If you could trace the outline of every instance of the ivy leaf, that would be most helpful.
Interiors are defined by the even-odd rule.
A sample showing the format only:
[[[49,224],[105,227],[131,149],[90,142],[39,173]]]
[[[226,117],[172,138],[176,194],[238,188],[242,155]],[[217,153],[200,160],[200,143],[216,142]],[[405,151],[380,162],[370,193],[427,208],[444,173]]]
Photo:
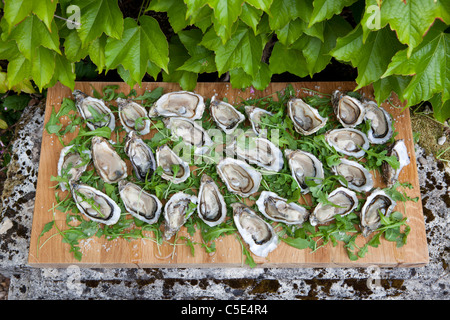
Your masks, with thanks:
[[[166,12],[168,16],[169,22],[173,29],[175,33],[177,33],[185,28],[189,23],[186,19],[186,11],[187,11],[185,3],[181,0],[152,0],[146,11],[151,10],[158,12]]]
[[[104,33],[113,38],[120,39],[124,28],[124,21],[122,13],[119,8],[117,0],[99,0],[95,1],[87,0],[77,0],[72,3],[80,8],[81,13],[80,18],[81,25],[79,29],[77,29],[83,45],[84,46],[101,36]]]
[[[33,12],[41,19],[49,30],[52,30],[53,26],[52,27],[53,16],[55,12],[58,1],[54,0],[43,0],[39,1],[31,0],[10,0],[6,1],[5,0],[4,17],[7,22],[9,26],[8,33],[10,33],[13,27],[17,24],[23,20]]]
[[[273,0],[246,0],[247,3],[258,9],[260,9],[268,13],[269,13],[269,8],[271,7]]]
[[[272,53],[270,57],[269,62],[270,69],[273,74],[280,74],[285,72],[289,72],[300,77],[306,77],[309,73],[307,68],[307,64],[306,60],[301,51],[301,50],[289,48],[281,43],[280,42],[276,42],[273,48]]]
[[[313,5],[314,8],[309,24],[310,27],[316,23],[329,19],[335,15],[341,14],[343,8],[351,5],[358,0],[335,0],[331,1],[327,0],[314,0]]]
[[[361,25],[344,37],[337,40],[336,48],[329,53],[338,60],[351,62],[352,66],[358,68],[358,76],[356,80],[358,84],[356,90],[368,85],[380,79],[380,78],[386,70],[392,58],[397,51],[404,47],[397,39],[395,33],[387,28],[388,27],[370,33],[365,43],[363,43],[363,33]]]
[[[411,80],[411,76],[399,76],[393,75],[383,78],[379,79],[372,84],[373,86],[375,99],[380,105],[384,101],[390,96],[392,92],[395,92],[401,101],[404,102],[403,96],[403,92]]]
[[[253,29],[253,30],[256,35],[257,31],[257,27],[260,21],[263,11],[256,8],[246,3],[244,3],[243,2],[241,15],[239,17],[243,22]]]
[[[67,36],[65,39],[64,44],[64,53],[67,59],[72,62],[76,62],[79,61],[87,56],[88,52],[88,48],[82,48],[82,44],[80,39],[76,30],[71,30],[71,31]]]
[[[88,50],[89,56],[93,63],[97,66],[98,70],[98,73],[102,73],[100,72],[105,68],[106,62],[105,49],[107,41],[107,37],[104,33],[102,36],[96,39],[92,42],[90,44],[88,48]]]
[[[159,26],[158,22],[154,18],[147,16],[141,16],[139,20],[140,24],[139,26],[133,18],[125,18],[123,35],[120,40],[108,38],[105,50],[106,66],[107,70],[115,68],[120,64],[130,72],[132,78],[140,84],[147,70],[148,65],[148,61],[150,61],[166,71],[169,60],[169,56],[167,41]]]
[[[32,62],[31,69],[32,80],[33,79],[35,83],[39,88],[41,90],[50,82],[53,76],[55,68],[55,54],[57,53],[41,46],[36,49]]]
[[[243,0],[207,0],[208,4],[213,8],[215,18],[219,25],[223,26],[226,31],[223,38],[221,36],[223,44],[227,40],[231,38],[232,32],[231,32],[233,24],[237,21],[242,9]]]
[[[74,63],[71,63],[65,56],[57,54],[56,53],[54,57],[55,63],[55,70],[54,79],[59,81],[64,85],[68,87],[73,91],[74,89],[76,75],[75,72]]]
[[[428,101],[432,104],[434,117],[437,121],[443,122],[450,118],[450,100],[446,100],[444,103],[441,98],[441,93],[435,95]]]
[[[434,25],[428,32],[419,46],[414,49],[409,59],[407,58],[408,48],[396,53],[383,76],[384,77],[395,74],[400,75],[411,75],[413,76],[403,93],[403,97],[408,100],[409,106],[431,99],[435,93],[442,92],[442,101],[450,100],[450,34],[443,33],[447,26],[440,22],[436,21]]]
[[[214,59],[215,57],[214,53],[206,48],[198,44],[201,42],[203,34],[200,29],[192,29],[188,30],[182,31],[178,33],[180,40],[188,51],[190,58],[180,67],[176,70],[181,70],[188,71],[196,73],[209,73],[217,71]]]
[[[9,88],[13,87],[20,84],[24,79],[28,79],[30,75],[31,71],[31,62],[25,58],[22,54],[19,54],[15,56],[15,58],[10,60],[8,64],[7,71],[7,76]]]
[[[299,17],[306,21],[309,17],[308,12],[308,8],[310,8],[310,4],[305,0],[275,0],[270,7],[269,24],[271,29],[275,30],[284,28],[291,20],[294,20]]]

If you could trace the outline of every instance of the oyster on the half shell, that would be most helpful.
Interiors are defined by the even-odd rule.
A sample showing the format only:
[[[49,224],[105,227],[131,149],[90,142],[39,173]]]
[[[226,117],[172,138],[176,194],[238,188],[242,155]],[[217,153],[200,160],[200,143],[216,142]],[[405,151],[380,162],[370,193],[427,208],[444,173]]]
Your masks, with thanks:
[[[104,101],[90,96],[86,94],[79,90],[74,90],[73,92],[76,102],[75,104],[78,111],[85,120],[87,121],[86,124],[90,130],[94,130],[98,128],[108,126],[112,132],[115,128],[115,117],[109,108],[105,105]]]
[[[136,177],[142,181],[145,181],[146,179],[151,180],[153,174],[156,169],[156,162],[152,151],[150,147],[137,135],[136,131],[130,131],[126,137],[125,141],[124,150],[129,158],[134,170]]]
[[[153,104],[149,111],[149,117],[163,116],[164,117],[183,117],[192,120],[201,119],[205,108],[204,98],[198,94],[187,91],[177,91],[175,92],[170,92],[163,95]]]
[[[88,150],[83,150],[83,154],[84,152],[90,160],[83,160],[83,157],[77,151],[73,150],[73,145],[65,147],[61,150],[57,168],[58,176],[61,176],[66,174],[70,177],[69,181],[77,181],[86,169],[90,161],[91,157],[91,152]],[[61,191],[66,191],[71,186],[65,185],[67,184],[61,181],[60,185]]]
[[[210,176],[203,174],[201,178],[201,184],[199,189],[198,198],[198,205],[197,212],[199,216],[205,223],[211,227],[221,224],[226,218],[227,209],[225,201],[223,196],[214,180]]]
[[[402,169],[406,166],[410,164],[410,160],[406,146],[403,139],[399,139],[394,142],[388,149],[387,156],[396,156],[398,160],[400,165],[398,169],[394,169],[391,165],[386,162],[383,162],[382,167],[382,176],[384,181],[388,187],[392,187],[398,179],[400,173]]]
[[[237,194],[243,197],[247,197],[254,193],[258,191],[262,178],[261,173],[257,171],[251,166],[245,162],[241,160],[230,158],[223,158],[217,165],[217,171],[220,177],[227,187],[230,192]]]
[[[250,121],[253,130],[257,136],[266,137],[267,135],[266,129],[263,130],[260,125],[262,116],[272,116],[274,115],[270,112],[264,109],[253,106],[245,106],[245,111]]]
[[[150,120],[148,119],[147,112],[144,107],[130,99],[124,99],[119,97],[116,100],[118,107],[119,118],[123,126],[127,132],[135,131],[141,135],[149,134],[150,130]]]
[[[152,224],[158,221],[160,214],[162,210],[162,204],[158,198],[154,195],[148,193],[141,188],[137,185],[131,182],[124,180],[120,180],[118,185],[119,187],[119,193],[123,203],[128,213],[129,213],[136,218],[149,224]]]
[[[324,177],[323,165],[317,157],[310,153],[300,150],[295,150],[285,149],[285,154],[291,173],[293,177],[297,182],[302,192],[307,193],[309,192],[309,187],[306,182],[307,179],[313,179],[319,185]]]
[[[374,182],[372,174],[365,167],[359,163],[355,161],[349,160],[345,158],[340,158],[341,162],[338,164],[332,167],[333,172],[344,177],[348,183],[348,188],[356,191],[363,192],[367,192],[371,190],[374,186]]]
[[[187,193],[179,192],[173,195],[165,205],[164,210],[164,238],[167,240],[171,239],[180,229],[193,213],[197,209],[190,204],[196,205],[198,200],[196,196],[185,194]]]
[[[91,141],[91,150],[93,162],[95,168],[100,177],[106,182],[111,184],[116,183],[121,179],[127,178],[127,166],[125,162],[119,155],[112,146],[104,137],[94,136]]]
[[[397,203],[390,197],[381,189],[377,189],[368,196],[364,205],[361,211],[361,223],[363,235],[366,236],[375,230],[380,226],[380,213],[387,217],[391,214]]]
[[[211,100],[210,106],[210,110],[211,116],[217,125],[227,134],[231,134],[236,129],[239,124],[245,120],[245,116],[235,108],[235,107],[228,103],[217,99],[214,95]]]
[[[371,143],[378,144],[384,144],[392,137],[393,133],[392,123],[392,119],[389,113],[383,108],[378,106],[375,102],[371,101],[364,102],[365,110],[365,120],[370,120],[370,128],[367,134],[368,139]]]
[[[271,225],[265,221],[253,210],[247,206],[241,203],[233,203],[231,206],[233,210],[233,218],[236,226],[242,238],[249,246],[250,251],[256,255],[262,257],[266,257],[269,253],[277,248],[278,244],[278,236]]]
[[[300,98],[292,98],[287,102],[288,113],[294,125],[294,129],[299,133],[305,135],[310,135],[316,132],[322,128],[326,125],[328,119],[320,115],[317,109],[311,106],[306,103]]]
[[[362,132],[356,129],[350,128],[343,128],[339,129],[334,129],[329,131],[325,133],[325,139],[329,145],[331,145],[337,151],[346,155],[353,156],[357,158],[361,157],[365,155],[365,151],[369,148],[370,145],[366,135]]]
[[[350,213],[357,207],[358,203],[358,199],[355,192],[344,187],[340,187],[332,191],[328,196],[328,200],[335,205],[319,203],[316,207],[313,212],[310,216],[310,224],[314,226],[328,222],[334,219],[336,215],[344,216]]]
[[[178,184],[185,181],[190,175],[190,168],[187,162],[183,161],[174,151],[170,149],[168,145],[163,145],[158,148],[156,152],[156,159],[158,167],[162,167],[163,171],[161,177],[165,179],[170,181],[175,184]],[[178,170],[176,175],[174,176],[173,166],[178,166]]]
[[[166,127],[170,129],[173,138],[177,139],[181,137],[186,144],[191,146],[195,148],[194,153],[198,155],[201,154],[205,154],[213,144],[212,140],[208,134],[201,126],[197,124],[193,121],[186,119],[182,117],[171,117],[164,120]]]
[[[338,90],[333,92],[331,100],[335,114],[340,123],[345,127],[349,128],[349,127],[353,128],[361,123],[364,119],[365,109],[363,104],[357,99],[353,97],[346,95],[342,93]]]
[[[310,213],[307,209],[297,203],[293,202],[287,202],[287,200],[277,195],[276,193],[267,191],[262,191],[256,203],[260,212],[266,217],[274,221],[281,222],[288,224],[294,225],[301,225],[303,222],[307,221]]]

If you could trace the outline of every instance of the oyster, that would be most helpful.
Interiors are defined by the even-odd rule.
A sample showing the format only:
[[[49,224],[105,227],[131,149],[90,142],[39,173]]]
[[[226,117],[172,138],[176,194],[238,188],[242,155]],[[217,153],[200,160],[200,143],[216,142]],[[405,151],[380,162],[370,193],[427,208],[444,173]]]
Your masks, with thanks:
[[[217,185],[211,177],[205,174],[203,174],[201,178],[201,183],[198,195],[198,207],[197,209],[199,217],[208,225],[211,227],[218,225],[223,222],[226,216],[227,210],[226,204],[224,198],[219,189]]]
[[[305,181],[308,178],[317,178],[313,180],[319,184],[324,177],[324,173],[323,166],[319,159],[312,154],[301,150],[295,150],[285,149],[285,155],[288,161],[289,168],[291,169],[291,173],[293,177],[297,182],[302,192],[307,193],[309,192],[309,188]]]
[[[392,187],[398,179],[400,173],[402,169],[410,163],[410,160],[406,146],[403,140],[404,139],[400,139],[395,141],[388,149],[387,156],[396,156],[398,160],[400,165],[398,169],[395,169],[386,162],[383,162],[382,167],[382,176],[384,181],[388,187]]]
[[[231,206],[233,210],[233,218],[236,226],[242,238],[249,246],[250,251],[256,255],[262,257],[266,257],[269,253],[277,248],[278,244],[278,237],[272,226],[255,213],[256,212],[247,206],[241,203],[233,203]]]
[[[310,216],[310,224],[314,226],[325,223],[334,219],[335,215],[339,215],[344,216],[352,212],[356,208],[358,204],[358,200],[355,192],[343,187],[339,187],[330,193],[327,200],[331,202],[335,205],[319,203],[316,207],[313,212]]]
[[[217,171],[220,177],[224,182],[230,192],[237,194],[243,197],[247,197],[254,193],[258,191],[261,182],[262,176],[259,172],[254,169],[253,167],[241,160],[230,158],[223,158],[217,165]]]
[[[344,177],[348,183],[348,188],[356,191],[363,192],[367,192],[371,190],[374,186],[373,176],[364,166],[359,163],[355,161],[349,160],[345,158],[340,158],[341,162],[338,164],[332,167],[333,172]]]
[[[81,183],[71,182],[71,192],[74,200],[79,211],[93,221],[109,225],[116,224],[121,215],[121,208],[111,198],[104,193],[86,184]]]
[[[149,117],[163,116],[164,117],[182,117],[194,120],[202,118],[205,107],[204,101],[203,97],[199,95],[192,92],[184,91],[177,91],[164,94],[154,103],[149,112]]]
[[[235,130],[239,124],[245,120],[245,116],[240,112],[236,108],[230,104],[226,102],[218,100],[214,95],[211,100],[210,106],[210,110],[211,116],[219,127],[227,134],[231,134]]]
[[[293,122],[295,130],[299,133],[305,135],[310,135],[316,132],[325,126],[327,121],[327,118],[321,116],[316,108],[312,107],[306,103],[300,98],[294,98],[289,100],[287,104],[288,112],[289,116]]]
[[[188,178],[190,174],[190,170],[189,165],[173,152],[167,145],[163,145],[158,148],[156,152],[156,159],[158,167],[162,167],[163,171],[161,177],[172,182],[172,183],[177,184],[183,182]],[[179,169],[175,177],[174,175],[173,166],[177,165]]]
[[[251,137],[244,135],[242,135],[227,146],[226,150],[237,156],[240,159],[245,160],[252,164],[255,164],[267,170],[278,172],[282,169],[284,164],[283,155],[279,148],[267,139],[260,137]],[[246,144],[247,138],[249,143]]]
[[[72,146],[67,146],[62,149],[60,155],[57,168],[58,176],[66,175],[70,177],[68,181],[77,181],[86,169],[90,161],[91,156],[91,152],[88,150],[84,150],[83,153],[85,153],[89,159],[88,161],[84,160],[82,156],[77,151],[73,150],[74,145],[70,145]],[[65,183],[61,181],[60,185],[61,191],[65,191],[70,187]]]
[[[150,130],[150,121],[147,116],[147,112],[144,107],[130,99],[124,99],[120,97],[116,99],[118,107],[119,118],[123,126],[127,132],[135,131],[141,135],[149,134]],[[139,119],[138,123],[136,121]]]
[[[119,184],[119,193],[123,203],[127,211],[133,216],[138,219],[147,223],[152,224],[158,221],[162,208],[162,204],[158,198],[154,195],[145,192],[142,188],[135,184],[131,182],[124,180],[120,180],[118,186]]]
[[[195,147],[194,154],[205,154],[213,144],[213,143],[207,132],[199,125],[193,121],[180,117],[172,117],[164,120],[166,127],[170,129],[173,137],[177,140],[180,136],[186,144]]]
[[[261,136],[263,137],[267,136],[267,134],[263,132],[260,126],[262,116],[270,116],[274,115],[270,112],[264,109],[253,106],[245,106],[245,111],[251,123],[253,131],[254,131],[257,136]]]
[[[134,170],[136,177],[142,181],[145,181],[146,179],[150,180],[153,174],[156,169],[156,164],[153,153],[150,147],[137,135],[136,131],[130,131],[126,137],[125,141],[124,150],[129,158]]]
[[[78,111],[85,120],[87,121],[86,124],[90,130],[94,130],[98,128],[107,126],[113,131],[115,127],[115,116],[102,100],[89,96],[79,90],[72,91],[76,101],[76,106]]]
[[[368,139],[371,143],[378,144],[384,144],[392,137],[393,133],[392,123],[392,119],[389,113],[381,107],[379,107],[374,101],[365,102],[365,120],[371,120],[371,126],[367,134]]]
[[[182,192],[178,192],[173,195],[166,204],[164,208],[164,217],[165,221],[164,230],[164,238],[167,240],[171,239],[174,234],[177,233],[184,224],[193,213],[195,210],[190,203],[197,204],[197,197],[192,195],[187,194]]]
[[[351,127],[353,128],[361,123],[364,119],[365,109],[363,104],[357,99],[347,95],[345,95],[338,90],[333,92],[331,100],[335,114],[340,123],[345,127]]]
[[[91,148],[93,163],[99,176],[107,183],[115,183],[122,179],[127,178],[127,166],[125,162],[121,158],[111,145],[104,137],[94,136],[91,141]]]
[[[364,205],[361,211],[361,223],[363,235],[366,236],[375,230],[380,226],[380,213],[387,217],[391,214],[397,203],[391,198],[381,189],[377,189],[368,196]]]
[[[300,225],[308,219],[309,215],[309,211],[305,208],[297,203],[292,202],[288,203],[286,199],[283,198],[272,192],[266,191],[262,191],[259,198],[256,203],[260,212],[269,219],[274,221],[281,222],[288,224],[293,224]]]
[[[336,129],[328,131],[325,135],[325,138],[328,144],[332,146],[337,151],[346,155],[353,156],[358,158],[365,155],[365,150],[369,148],[370,145],[366,135],[362,132],[356,129],[350,128],[343,128],[341,129]]]

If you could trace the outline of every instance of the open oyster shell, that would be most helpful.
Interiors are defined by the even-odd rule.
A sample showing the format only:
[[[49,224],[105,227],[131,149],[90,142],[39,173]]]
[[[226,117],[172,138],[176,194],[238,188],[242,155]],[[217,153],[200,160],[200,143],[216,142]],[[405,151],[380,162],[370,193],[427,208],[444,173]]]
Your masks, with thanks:
[[[372,232],[376,230],[380,225],[380,213],[387,217],[391,214],[397,203],[390,197],[381,189],[377,189],[368,196],[364,205],[361,211],[361,223],[362,231],[364,236],[368,236]]]
[[[240,159],[245,160],[252,164],[254,164],[269,171],[279,172],[283,168],[284,164],[283,154],[277,146],[267,139],[260,137],[251,137],[243,135],[235,139],[232,143],[227,146],[226,151],[236,156]]]
[[[356,157],[357,158],[364,156],[366,151],[370,146],[369,142],[366,135],[362,132],[356,129],[350,128],[342,128],[340,129],[334,129],[329,131],[325,133],[325,138],[328,144],[332,146],[337,151],[343,154]]]
[[[161,177],[172,182],[172,183],[177,184],[184,182],[190,175],[190,168],[188,164],[184,161],[172,150],[166,145],[163,145],[158,148],[156,152],[156,156],[157,166],[162,167],[163,171]],[[179,169],[176,176],[174,178],[174,172],[172,168],[173,165],[178,165]]]
[[[318,178],[313,181],[319,184],[324,177],[324,172],[322,164],[318,158],[312,154],[301,150],[295,150],[285,149],[285,154],[290,169],[293,177],[297,182],[300,188],[303,193],[309,193],[309,188],[305,181],[309,178]]]
[[[365,110],[365,120],[371,120],[371,126],[367,134],[368,139],[371,143],[376,144],[384,144],[392,137],[393,133],[392,123],[392,119],[389,113],[381,107],[378,106],[375,102],[371,101],[364,102]]]
[[[328,201],[332,202],[335,206],[328,204],[319,203],[316,207],[313,212],[310,216],[310,224],[314,226],[328,222],[334,219],[336,215],[344,216],[352,212],[356,208],[358,204],[358,200],[355,192],[343,187],[339,187],[330,193],[328,197]]]
[[[245,111],[250,121],[253,130],[257,136],[265,137],[267,136],[267,132],[262,132],[268,130],[266,129],[262,130],[260,125],[262,116],[270,116],[274,115],[270,112],[264,109],[253,106],[245,106]]]
[[[90,161],[83,161],[83,159],[79,153],[73,149],[73,145],[65,147],[61,150],[57,168],[58,176],[62,176],[65,170],[68,170],[67,175],[71,176],[69,181],[77,181],[81,176],[86,169]],[[68,190],[70,186],[66,185],[66,183],[61,182],[60,185],[61,190],[64,191]],[[83,153],[87,154],[90,160],[91,156],[91,152],[88,150],[84,150]]]
[[[342,125],[347,128],[353,128],[361,123],[364,119],[365,109],[363,104],[357,99],[347,95],[345,95],[338,90],[333,92],[331,100],[333,107],[335,113],[337,118]]]
[[[228,103],[217,99],[214,95],[211,100],[210,106],[210,110],[211,116],[217,125],[227,134],[231,134],[236,129],[239,124],[245,120],[245,116],[235,108],[235,107]]]
[[[340,158],[341,162],[338,164],[332,167],[332,169],[335,174],[343,176],[347,180],[348,184],[348,188],[360,192],[367,192],[371,190],[374,186],[374,182],[372,174],[365,167],[359,163],[355,161],[349,160],[345,158]]]
[[[205,109],[204,98],[201,96],[192,92],[186,91],[177,91],[164,94],[155,102],[149,111],[149,117],[163,116],[164,117],[183,117],[192,120],[201,119]]]
[[[185,194],[187,193],[179,192],[173,195],[165,205],[164,210],[164,217],[165,221],[164,226],[164,238],[167,240],[171,239],[180,229],[193,213],[195,210],[190,208],[190,203],[197,204],[198,200],[196,196]]]
[[[129,158],[134,170],[136,176],[139,180],[144,181],[146,179],[151,180],[153,174],[156,169],[156,162],[151,149],[137,134],[136,131],[130,131],[126,137],[125,141],[124,150]]]
[[[325,126],[327,121],[327,118],[321,116],[316,108],[312,107],[306,103],[300,98],[294,98],[289,100],[287,104],[288,112],[289,116],[293,122],[295,130],[299,133],[305,135],[310,135],[316,132]]]
[[[231,206],[233,210],[233,218],[236,226],[242,238],[249,246],[250,251],[256,255],[262,257],[266,257],[269,253],[277,248],[278,244],[278,237],[272,226],[255,213],[256,212],[247,206],[241,203],[233,203]]]
[[[281,222],[288,224],[294,225],[300,225],[304,222],[307,221],[310,213],[307,209],[297,203],[292,202],[288,203],[287,200],[277,195],[276,193],[267,191],[262,191],[256,203],[260,212],[266,217],[274,221]]]
[[[94,166],[97,172],[102,179],[106,182],[111,184],[116,183],[121,179],[127,178],[127,165],[111,145],[104,137],[94,136],[91,141],[91,150],[93,161]]]
[[[221,224],[226,218],[227,210],[226,204],[223,196],[214,180],[210,176],[203,174],[201,178],[201,183],[198,195],[198,206],[197,211],[199,216],[205,223],[211,227]]]
[[[121,210],[117,203],[104,193],[86,184],[81,183],[71,182],[71,193],[76,205],[80,212],[93,221],[109,225],[117,223],[121,215]]]
[[[384,181],[388,187],[392,187],[398,179],[400,173],[402,169],[410,163],[410,160],[406,146],[403,139],[399,139],[394,142],[388,149],[387,156],[396,156],[401,166],[397,169],[395,169],[386,162],[383,162],[382,167],[382,176]]]
[[[199,125],[193,121],[180,117],[172,117],[164,120],[166,127],[170,129],[172,134],[173,138],[177,139],[181,137],[186,144],[196,148],[194,153],[198,155],[206,153],[213,144],[213,143],[207,132]]]
[[[150,121],[147,116],[147,112],[145,108],[139,104],[135,102],[130,99],[124,99],[119,97],[116,100],[118,107],[119,118],[123,127],[124,127],[127,132],[135,131],[141,135],[149,134],[150,130]],[[139,119],[138,123],[135,122]]]
[[[79,90],[74,90],[73,93],[76,101],[75,104],[78,111],[85,120],[87,121],[86,124],[90,130],[94,130],[98,128],[108,126],[112,132],[115,128],[115,116],[102,100],[89,96],[86,94]]]
[[[140,220],[150,224],[152,224],[158,221],[160,214],[162,210],[162,204],[158,198],[154,195],[148,193],[141,188],[137,185],[131,182],[124,180],[120,180],[118,186],[119,184],[119,193],[123,203],[128,213]]]
[[[220,177],[227,187],[230,192],[237,194],[243,197],[247,197],[254,193],[258,191],[262,179],[262,175],[251,166],[245,162],[241,160],[230,158],[223,158],[217,165],[217,171]]]

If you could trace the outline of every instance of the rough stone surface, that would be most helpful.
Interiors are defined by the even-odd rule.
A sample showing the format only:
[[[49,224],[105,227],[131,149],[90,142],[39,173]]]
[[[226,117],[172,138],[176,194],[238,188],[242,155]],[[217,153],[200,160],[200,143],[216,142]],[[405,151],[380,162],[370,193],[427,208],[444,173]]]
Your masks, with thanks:
[[[75,266],[64,269],[45,268],[38,269],[27,266],[27,259],[38,167],[41,134],[43,125],[43,109],[34,107],[24,113],[23,125],[19,128],[14,145],[14,156],[8,172],[8,179],[2,199],[3,206],[0,219],[0,273],[10,277],[8,300],[34,299],[195,299],[358,299],[362,300],[379,299],[450,299],[450,285],[449,268],[450,176],[443,166],[417,146],[418,168],[426,225],[430,262],[427,266],[418,268],[307,268],[303,269],[241,268],[223,269],[219,268],[197,269],[184,268],[140,269],[81,269]]]

